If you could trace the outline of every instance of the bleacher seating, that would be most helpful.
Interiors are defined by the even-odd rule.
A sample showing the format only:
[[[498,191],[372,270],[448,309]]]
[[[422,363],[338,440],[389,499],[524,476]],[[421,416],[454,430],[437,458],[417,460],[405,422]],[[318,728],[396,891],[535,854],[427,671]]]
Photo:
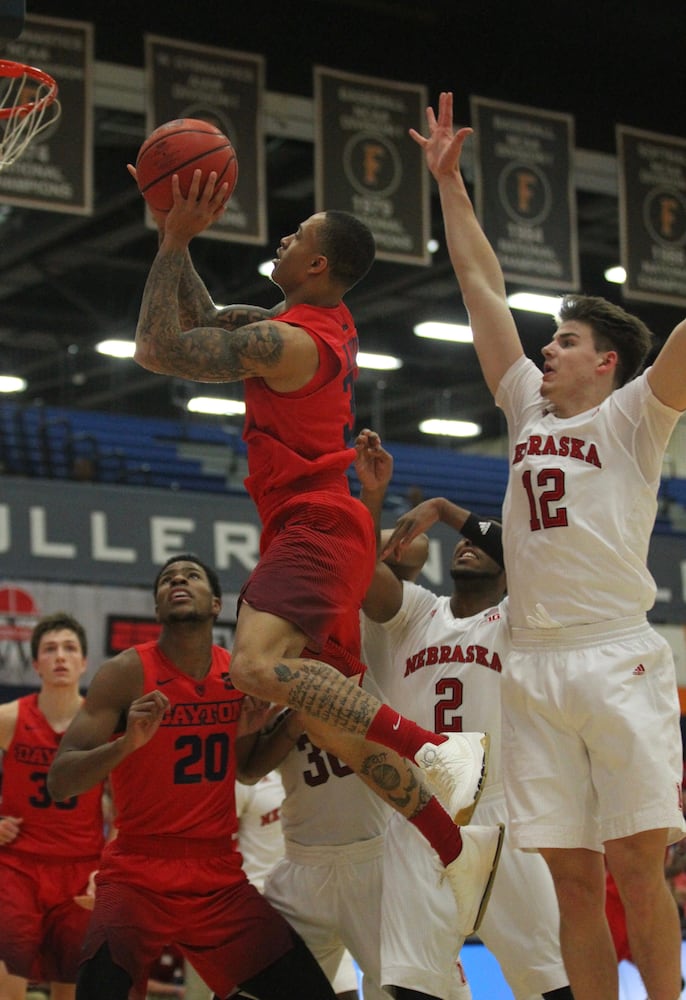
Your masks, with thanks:
[[[505,458],[456,451],[446,448],[387,442],[386,447],[394,457],[394,474],[389,492],[406,499],[411,488],[418,488],[425,497],[442,496],[487,516],[500,517],[508,476],[508,464]]]
[[[0,401],[0,469],[6,474],[37,478],[76,479],[79,460],[87,460],[94,481],[109,483],[206,492],[244,492],[245,450],[239,427],[209,420],[153,418],[55,407],[25,406],[9,399]],[[506,458],[474,454],[431,445],[416,445],[385,441],[394,459],[394,475],[388,491],[387,507],[399,512],[414,505],[416,492],[425,497],[444,496],[487,517],[500,517],[509,472]],[[677,505],[682,519],[686,503],[686,479],[665,476],[661,484],[656,532],[673,531],[672,509]],[[354,493],[360,489],[353,471],[349,479]]]
[[[32,477],[65,479],[78,478],[79,459],[90,461],[93,481],[176,489],[222,492],[234,488],[229,475],[236,455],[245,452],[239,429],[209,425],[192,425],[181,420],[147,418],[54,407],[24,407],[16,403],[2,401],[0,405],[0,462],[5,473]],[[208,469],[202,455],[196,458],[179,450],[190,442],[220,450],[225,460],[213,462],[214,468]]]

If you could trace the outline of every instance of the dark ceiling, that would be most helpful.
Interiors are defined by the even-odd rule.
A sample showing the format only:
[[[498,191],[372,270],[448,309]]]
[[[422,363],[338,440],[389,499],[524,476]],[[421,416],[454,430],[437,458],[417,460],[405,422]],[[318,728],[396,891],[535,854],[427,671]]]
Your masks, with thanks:
[[[686,39],[683,1],[555,0],[533,3],[495,0],[410,3],[399,0],[310,0],[239,4],[207,0],[143,3],[139,0],[27,0],[28,12],[94,23],[96,60],[142,68],[144,33],[265,55],[269,91],[311,98],[313,64],[427,86],[432,102],[442,88],[455,90],[459,120],[468,121],[469,94],[574,114],[578,149],[614,155],[616,122],[669,135],[684,134]],[[96,105],[95,152],[95,207],[93,217],[79,217],[0,205],[0,369],[28,377],[24,401],[174,417],[184,389],[129,362],[114,362],[94,353],[93,345],[107,335],[132,336],[144,281],[155,250],[156,237],[144,224],[142,203],[125,170],[144,136],[144,116]],[[427,441],[416,428],[422,416],[452,416],[479,420],[484,427],[482,443],[503,433],[503,424],[485,388],[470,346],[443,345],[413,337],[412,324],[422,318],[466,318],[443,248],[428,268],[379,262],[348,300],[356,317],[363,349],[401,355],[405,367],[385,375],[362,373],[358,393],[359,423],[379,426],[388,440]],[[266,136],[269,242],[264,248],[197,239],[192,250],[197,267],[216,300],[274,305],[278,291],[255,272],[258,262],[270,256],[279,239],[313,211],[313,150],[310,142]],[[581,189],[577,190],[582,290],[621,301],[621,289],[603,281],[603,269],[618,262],[618,214],[615,194]],[[643,317],[662,340],[681,316],[672,307],[635,304],[629,306]],[[551,320],[518,313],[527,350],[534,356],[550,334]],[[432,193],[433,236],[443,243],[436,192]]]

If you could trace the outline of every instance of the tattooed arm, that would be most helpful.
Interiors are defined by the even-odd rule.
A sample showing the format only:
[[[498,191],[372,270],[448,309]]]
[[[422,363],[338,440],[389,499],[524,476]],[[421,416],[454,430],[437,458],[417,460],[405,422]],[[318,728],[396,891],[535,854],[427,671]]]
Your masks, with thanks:
[[[195,268],[188,247],[186,247],[179,281],[178,292],[179,319],[181,328],[185,330],[195,327],[212,326],[221,317],[220,325],[228,329],[234,329],[252,322],[275,317],[284,311],[285,303],[281,302],[269,309],[253,305],[218,306],[213,300],[207,288]],[[153,213],[158,225],[160,247],[165,239],[167,213]]]
[[[218,306],[212,299],[205,285],[195,269],[189,251],[186,250],[184,263],[179,282],[178,295],[179,315],[181,328],[185,330],[195,327],[218,325],[231,330],[244,325],[277,316],[285,309],[283,301],[269,309],[254,305],[242,305]]]
[[[231,382],[259,376],[265,378],[270,386],[278,391],[292,391],[307,383],[318,369],[318,353],[314,340],[302,329],[272,318],[249,322],[255,313],[252,307],[235,306],[216,310],[210,324],[183,331],[178,302],[178,291],[185,265],[186,250],[164,240],[160,247],[146,282],[136,333],[136,361],[144,368],[159,373],[204,382]],[[235,326],[240,320],[247,325]]]
[[[283,303],[270,310],[247,306],[216,307],[192,265],[188,246],[193,237],[208,227],[223,212],[225,184],[215,190],[216,175],[212,174],[200,192],[200,171],[196,171],[186,198],[181,195],[177,176],[172,181],[174,204],[169,213],[158,221],[161,240],[145,286],[137,327],[135,360],[143,367],[157,373],[204,382],[230,382],[261,376],[276,391],[293,391],[306,384],[317,371],[319,360],[317,347],[312,337],[302,329],[275,319],[283,310]]]

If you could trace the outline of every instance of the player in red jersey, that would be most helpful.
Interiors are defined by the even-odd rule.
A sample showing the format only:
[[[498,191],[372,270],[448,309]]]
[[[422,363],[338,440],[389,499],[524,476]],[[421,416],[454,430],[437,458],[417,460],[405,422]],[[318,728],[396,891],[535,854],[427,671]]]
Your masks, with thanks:
[[[350,492],[346,472],[356,453],[349,445],[354,432],[354,389],[358,343],[354,320],[342,298],[366,273],[374,259],[374,240],[369,229],[349,213],[330,211],[314,214],[279,242],[271,279],[284,291],[285,301],[271,311],[249,306],[216,307],[193,267],[188,250],[189,241],[221,215],[227,191],[212,174],[201,192],[199,170],[185,198],[175,181],[173,210],[156,214],[161,242],[145,287],[136,334],[136,361],[155,372],[202,381],[244,381],[249,476],[245,482],[262,519],[261,559],[242,591],[231,669],[233,682],[243,691],[306,713],[310,737],[362,774],[378,794],[412,821],[437,851],[459,902],[461,892],[481,896],[497,857],[499,838],[497,827],[485,834],[456,830],[452,821],[468,822],[480,792],[487,763],[488,740],[484,733],[440,735],[419,727],[360,688],[356,679],[365,671],[360,659],[359,610],[375,566],[375,534],[370,514]],[[445,810],[411,768],[407,760],[415,761],[446,804]]]
[[[83,626],[70,615],[62,611],[41,618],[31,634],[32,663],[40,678],[40,690],[0,706],[0,747],[4,752],[3,781],[0,826],[0,882],[2,889],[0,936],[0,1000],[23,1000],[29,978],[50,981],[52,1000],[73,1000],[79,953],[90,915],[74,902],[74,896],[85,891],[91,871],[97,867],[104,841],[103,782],[97,782],[89,791],[61,802],[54,801],[47,788],[47,774],[64,732],[83,702],[78,687],[86,669],[87,639]]]
[[[104,663],[94,678],[83,706],[66,733],[47,782],[52,796],[61,800],[90,788],[110,773],[116,810],[117,837],[106,847],[96,878],[95,902],[77,981],[77,1000],[124,1000],[144,997],[147,973],[166,945],[176,946],[219,997],[227,997],[238,985],[262,1000],[333,1000],[334,995],[318,964],[297,935],[247,880],[236,844],[237,825],[234,786],[243,755],[253,744],[247,733],[250,722],[258,726],[264,721],[264,704],[259,709],[230,683],[228,651],[212,643],[213,624],[221,608],[221,590],[216,573],[190,553],[173,556],[161,569],[154,586],[157,618],[163,624],[159,640],[132,647]]]

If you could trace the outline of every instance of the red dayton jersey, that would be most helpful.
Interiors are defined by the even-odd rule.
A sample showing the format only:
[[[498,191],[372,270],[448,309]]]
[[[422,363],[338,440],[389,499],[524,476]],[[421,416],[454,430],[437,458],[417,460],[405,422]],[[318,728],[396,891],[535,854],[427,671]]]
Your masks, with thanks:
[[[154,837],[225,838],[228,846],[237,826],[234,789],[236,765],[233,748],[244,695],[231,686],[229,678],[230,656],[226,650],[213,645],[210,671],[202,681],[190,677],[176,668],[154,641],[134,646],[144,666],[144,694],[158,688],[172,703],[158,730],[149,742],[131,754],[110,772],[119,834]]]
[[[2,813],[23,818],[21,831],[16,841],[4,849],[18,852],[81,859],[99,856],[104,842],[102,803],[103,784],[99,784],[89,791],[60,802],[53,801],[47,790],[47,773],[60,743],[61,735],[53,730],[38,706],[38,694],[32,694],[18,699],[18,717],[13,738],[5,753],[2,795]]]
[[[305,490],[338,488],[349,492],[344,474],[355,454],[347,445],[354,428],[354,385],[358,371],[356,363],[359,339],[348,307],[341,303],[333,308],[298,305],[286,310],[277,320],[305,329],[317,343],[320,359],[320,369],[310,383],[296,392],[278,393],[271,390],[261,377],[245,380],[246,417],[243,436],[248,448],[249,475],[246,484],[264,523],[270,513],[286,499]]]

